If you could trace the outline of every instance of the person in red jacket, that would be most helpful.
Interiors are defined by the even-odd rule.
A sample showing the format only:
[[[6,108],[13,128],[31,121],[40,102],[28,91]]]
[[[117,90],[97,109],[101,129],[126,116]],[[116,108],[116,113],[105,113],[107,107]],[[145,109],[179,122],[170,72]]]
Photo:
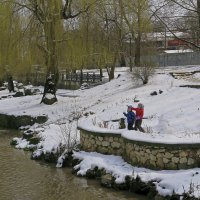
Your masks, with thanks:
[[[137,108],[132,107],[132,111],[133,109],[136,113],[136,118],[134,130],[138,130],[142,132],[145,132],[143,128],[141,127],[142,123],[142,121],[144,114],[144,105],[141,103],[139,103],[137,107]]]

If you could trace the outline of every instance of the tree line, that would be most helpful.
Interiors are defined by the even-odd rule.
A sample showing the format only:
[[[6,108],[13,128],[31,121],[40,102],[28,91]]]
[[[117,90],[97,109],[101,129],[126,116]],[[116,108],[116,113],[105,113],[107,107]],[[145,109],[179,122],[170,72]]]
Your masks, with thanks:
[[[28,80],[31,72],[34,66],[41,66],[47,78],[50,73],[54,75],[52,80],[56,86],[59,79],[59,69],[65,69],[68,71],[87,68],[97,68],[101,71],[103,67],[108,69],[110,81],[114,78],[114,72],[117,62],[122,66],[126,65],[127,59],[129,56],[129,64],[131,72],[134,65],[138,67],[142,66],[141,60],[141,56],[154,53],[156,50],[155,46],[149,42],[144,42],[147,33],[164,29],[170,31],[175,37],[179,38],[173,30],[184,30],[190,33],[192,39],[183,39],[192,47],[199,49],[200,25],[200,0],[160,0],[158,5],[152,0],[59,0],[1,0],[0,5],[0,75],[2,79],[11,74],[16,77],[23,77]]]

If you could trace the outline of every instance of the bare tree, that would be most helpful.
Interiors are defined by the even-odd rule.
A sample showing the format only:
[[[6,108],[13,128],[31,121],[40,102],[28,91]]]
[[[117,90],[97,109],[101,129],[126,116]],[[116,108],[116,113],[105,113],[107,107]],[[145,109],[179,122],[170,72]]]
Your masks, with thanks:
[[[133,75],[136,80],[142,81],[142,82],[144,85],[148,83],[149,82],[149,78],[154,74],[155,70],[155,64],[154,64],[150,62],[148,62],[141,64],[141,66],[139,67],[134,67],[133,71]]]
[[[166,27],[167,31],[171,32],[173,36],[177,39],[181,40],[187,44],[191,47],[198,49],[200,49],[200,43],[199,45],[200,39],[200,0],[165,0],[163,5],[161,10],[158,8],[157,10],[153,12],[153,15]],[[188,33],[189,37],[185,38],[183,38],[178,35],[177,36],[177,31],[181,31],[185,33]],[[164,14],[158,11],[162,10],[162,9],[169,10],[170,10],[170,13],[166,13]]]
[[[124,19],[125,22],[128,27],[130,33],[135,43],[135,66],[140,66],[141,64],[141,53],[142,35],[143,35],[150,30],[151,26],[151,23],[149,13],[149,1],[147,0],[142,0],[130,1],[120,0],[120,5],[121,9]]]

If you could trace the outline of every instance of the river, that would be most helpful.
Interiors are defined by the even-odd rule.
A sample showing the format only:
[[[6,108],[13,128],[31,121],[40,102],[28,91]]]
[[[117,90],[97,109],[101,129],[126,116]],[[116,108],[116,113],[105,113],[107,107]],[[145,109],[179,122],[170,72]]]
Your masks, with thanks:
[[[17,133],[13,131],[0,131],[0,200],[103,200],[146,200],[147,198],[142,196],[138,196],[134,194],[128,192],[116,191],[112,189],[108,189],[101,187],[97,181],[93,180],[87,180],[84,178],[79,178],[71,174],[71,169],[67,168],[57,169],[54,164],[48,164],[34,161],[30,159],[30,153],[22,150],[18,150],[9,145],[12,138],[16,136]]]

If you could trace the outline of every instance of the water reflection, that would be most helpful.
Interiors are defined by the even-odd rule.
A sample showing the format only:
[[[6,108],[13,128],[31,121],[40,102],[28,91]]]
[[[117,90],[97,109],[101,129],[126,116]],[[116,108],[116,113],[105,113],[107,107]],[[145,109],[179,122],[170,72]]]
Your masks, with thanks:
[[[10,146],[10,142],[11,138],[17,134],[13,132],[2,132],[1,130],[0,135],[0,200],[98,200],[102,199],[107,200],[144,200],[148,198],[135,196],[133,194],[125,192],[118,192],[111,189],[106,189],[101,187],[98,182],[91,180],[87,180],[83,178],[79,178],[71,174],[71,169],[68,168],[60,169],[55,168],[55,165],[42,164],[38,162],[30,160],[30,153],[22,150],[17,150]]]

